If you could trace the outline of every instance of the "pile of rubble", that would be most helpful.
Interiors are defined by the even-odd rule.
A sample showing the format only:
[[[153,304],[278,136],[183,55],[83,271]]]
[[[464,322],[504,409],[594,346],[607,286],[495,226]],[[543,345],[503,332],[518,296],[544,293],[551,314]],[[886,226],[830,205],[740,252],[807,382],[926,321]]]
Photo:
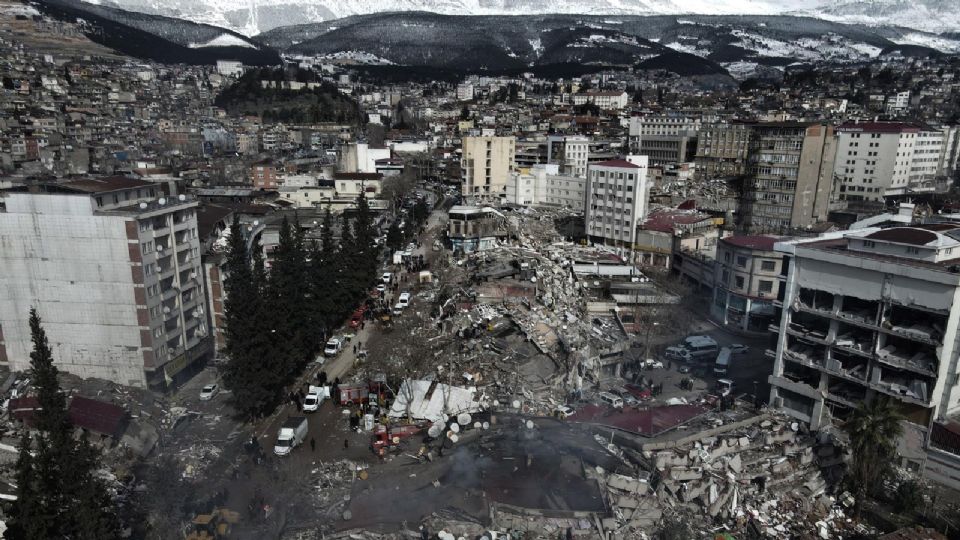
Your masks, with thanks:
[[[689,515],[691,523],[701,523],[704,514],[712,519],[708,532],[749,532],[768,537],[790,537],[815,530],[821,538],[833,538],[853,527],[845,513],[850,501],[839,502],[827,493],[828,485],[822,468],[840,466],[843,458],[828,436],[818,438],[804,432],[799,424],[774,413],[767,413],[750,419],[721,426],[677,439],[644,444],[642,454],[647,471],[635,476],[612,474],[605,477],[607,493],[614,516],[603,521],[604,528],[625,537],[652,530],[665,512]]]

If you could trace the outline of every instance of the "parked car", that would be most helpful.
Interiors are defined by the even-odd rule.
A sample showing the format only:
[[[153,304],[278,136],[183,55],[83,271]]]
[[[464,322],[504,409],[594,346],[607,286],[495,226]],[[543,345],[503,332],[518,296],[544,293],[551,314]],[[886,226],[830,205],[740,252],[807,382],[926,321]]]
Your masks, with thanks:
[[[384,293],[386,289],[386,285],[382,283],[377,285],[376,290],[378,293],[382,294]]]
[[[625,391],[636,399],[641,400],[645,400],[651,398],[651,393],[650,389],[633,383],[628,383],[623,386]]]
[[[388,272],[384,272],[381,277],[381,281],[385,284],[390,284],[392,277],[392,273]]]
[[[641,404],[639,400],[633,396],[628,394],[628,395],[623,396],[623,401],[625,406],[633,407],[636,408],[640,406]]]
[[[404,308],[408,306],[410,301],[411,296],[409,292],[402,292],[399,297],[397,305]]]
[[[209,384],[203,387],[200,392],[199,397],[200,401],[207,401],[211,400],[218,394],[219,390],[218,384]]]
[[[735,343],[728,346],[732,354],[743,354],[749,352],[749,346],[743,344]]]
[[[343,338],[337,337],[332,337],[326,344],[324,350],[324,355],[329,357],[337,355],[342,350],[344,342]]]

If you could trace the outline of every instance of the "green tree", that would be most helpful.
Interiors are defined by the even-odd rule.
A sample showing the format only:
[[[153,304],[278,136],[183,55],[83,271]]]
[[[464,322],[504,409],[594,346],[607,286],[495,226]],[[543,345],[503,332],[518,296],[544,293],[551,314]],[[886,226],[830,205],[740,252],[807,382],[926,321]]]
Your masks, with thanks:
[[[30,324],[33,348],[30,373],[36,389],[36,397],[39,407],[33,418],[37,433],[34,454],[30,456],[31,438],[26,434],[21,440],[21,447],[17,462],[18,500],[12,507],[5,538],[16,540],[36,540],[52,538],[68,538],[80,540],[108,539],[119,538],[119,523],[113,510],[113,503],[102,480],[94,474],[99,467],[99,454],[84,436],[79,439],[73,438],[73,428],[67,415],[66,398],[60,387],[49,344],[36,309],[30,309]]]
[[[224,285],[226,294],[225,303],[225,324],[227,363],[223,372],[224,384],[233,391],[229,399],[240,417],[251,419],[267,413],[278,402],[281,377],[271,364],[273,360],[270,321],[265,320],[266,314],[264,296],[266,280],[261,250],[258,241],[254,241],[252,249],[248,252],[246,239],[239,221],[236,217],[231,227]]]
[[[470,118],[471,114],[469,107],[466,105],[464,105],[461,110],[460,117],[461,120],[466,120]]]
[[[390,226],[387,232],[386,239],[386,245],[391,251],[395,251],[401,249],[404,241],[403,232],[400,228],[399,223],[396,219]]]
[[[429,216],[430,210],[425,200],[426,199],[418,199],[413,208],[412,214],[415,221],[419,224],[421,224],[425,222]]]
[[[305,250],[302,233],[297,221],[292,225],[285,216],[280,228],[278,245],[273,252],[273,263],[270,269],[267,307],[276,345],[274,352],[277,358],[278,366],[287,377],[292,377],[303,367],[313,351],[308,327],[305,323],[310,319],[310,307],[305,293],[308,280]]]
[[[894,402],[885,396],[875,398],[869,402],[861,402],[851,414],[844,427],[850,438],[852,457],[847,479],[851,490],[856,493],[856,513],[859,513],[864,498],[874,494],[895,456],[897,442],[902,433],[902,417]]]

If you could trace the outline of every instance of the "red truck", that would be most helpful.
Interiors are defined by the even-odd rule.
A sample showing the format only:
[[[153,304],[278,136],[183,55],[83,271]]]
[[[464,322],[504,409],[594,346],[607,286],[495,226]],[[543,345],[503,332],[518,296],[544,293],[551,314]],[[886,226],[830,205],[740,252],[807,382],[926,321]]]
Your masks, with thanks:
[[[380,453],[382,449],[385,451],[398,445],[404,439],[422,432],[430,425],[408,425],[387,427],[382,425],[377,425],[373,433],[371,447],[375,453]]]
[[[352,329],[356,329],[360,327],[363,321],[366,310],[366,306],[364,305],[359,308],[352,314],[350,319],[349,326]]]
[[[385,382],[381,380],[374,379],[366,382],[340,384],[338,388],[341,406],[347,406],[368,403],[371,399],[376,400],[383,398],[385,399],[390,397],[391,393]]]

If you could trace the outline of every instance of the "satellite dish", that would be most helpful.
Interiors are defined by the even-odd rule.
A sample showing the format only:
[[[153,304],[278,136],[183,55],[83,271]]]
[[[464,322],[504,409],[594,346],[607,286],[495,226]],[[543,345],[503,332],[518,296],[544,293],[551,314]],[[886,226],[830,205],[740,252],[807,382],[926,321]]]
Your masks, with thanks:
[[[471,417],[469,413],[461,413],[457,418],[457,422],[461,425],[465,426],[470,424],[471,420]]]
[[[490,425],[489,422],[484,422],[482,426],[484,430],[485,430],[489,429]]]
[[[474,422],[473,427],[478,430],[482,428],[482,424],[478,421],[476,422]]]
[[[532,429],[534,428],[534,424],[532,420],[527,420],[525,425],[528,429]]]
[[[493,402],[493,406],[495,407],[499,407],[500,403],[499,404],[499,400],[495,399]]]
[[[450,441],[454,443],[458,442],[459,438],[459,437],[456,433],[452,433],[449,437]]]
[[[437,438],[441,436],[443,432],[441,427],[437,424],[433,424],[428,430],[428,435],[432,438]]]
[[[162,197],[158,200],[158,204],[162,206],[166,204],[166,199]]]
[[[452,423],[450,426],[450,430],[454,433],[458,433],[460,430],[460,425],[457,423]]]
[[[186,196],[184,194],[180,194],[178,197],[178,200],[182,202],[186,200]]]
[[[513,408],[519,409],[521,405],[521,404],[520,400],[514,400],[512,403]]]
[[[139,204],[139,208],[142,210],[143,210],[147,209],[148,205],[146,202],[142,202]]]

